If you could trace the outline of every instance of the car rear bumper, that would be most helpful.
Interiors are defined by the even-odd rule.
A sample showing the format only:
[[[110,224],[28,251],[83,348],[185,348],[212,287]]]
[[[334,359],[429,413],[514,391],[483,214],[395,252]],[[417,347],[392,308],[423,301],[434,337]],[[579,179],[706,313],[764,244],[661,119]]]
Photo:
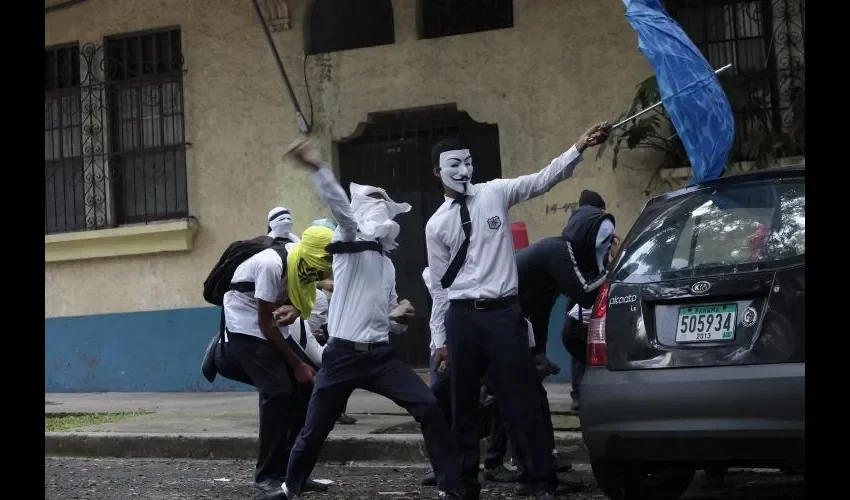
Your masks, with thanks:
[[[604,368],[588,368],[581,386],[581,424],[584,440],[591,457],[621,459],[710,462],[723,461],[742,465],[779,462],[804,463],[805,431],[805,363],[786,363],[765,365],[611,371]]]

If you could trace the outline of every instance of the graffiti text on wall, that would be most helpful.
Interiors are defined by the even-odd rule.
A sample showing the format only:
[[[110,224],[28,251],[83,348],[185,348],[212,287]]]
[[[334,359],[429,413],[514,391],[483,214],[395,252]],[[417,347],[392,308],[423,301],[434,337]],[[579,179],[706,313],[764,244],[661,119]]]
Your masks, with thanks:
[[[556,214],[568,214],[576,208],[577,204],[576,202],[569,202],[571,203],[556,204],[558,203],[550,204],[545,205],[545,212],[547,215]]]

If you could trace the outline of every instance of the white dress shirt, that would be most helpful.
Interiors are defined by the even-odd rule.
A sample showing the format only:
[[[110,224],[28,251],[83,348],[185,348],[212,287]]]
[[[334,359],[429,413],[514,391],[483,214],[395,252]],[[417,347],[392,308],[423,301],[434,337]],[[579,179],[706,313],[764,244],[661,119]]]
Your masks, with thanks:
[[[390,329],[389,312],[398,305],[395,284],[395,267],[388,256],[374,251],[333,255],[334,291],[328,314],[328,335],[356,342],[373,342],[388,341]],[[347,195],[335,178],[330,168],[322,167],[313,174],[313,181],[319,195],[329,207],[338,225],[331,241],[363,241],[358,236],[357,227]]]
[[[465,238],[461,225],[459,205],[448,197],[432,216],[426,225],[426,240],[429,268],[432,275],[431,293],[435,307],[443,317],[448,307],[448,300],[469,299],[494,299],[516,295],[518,290],[518,277],[508,211],[513,205],[541,195],[550,190],[553,186],[571,176],[582,157],[574,146],[555,159],[541,171],[511,179],[497,179],[481,184],[469,185],[466,203],[469,211],[472,228],[467,257],[451,287],[443,291],[440,280]],[[444,319],[432,319],[432,328],[437,328],[432,334],[438,348],[445,343]]]
[[[281,335],[285,338],[291,337],[293,340],[311,361],[317,366],[321,365],[322,356],[324,348],[316,339],[314,335],[314,331],[309,327],[309,321],[304,321],[305,346],[301,348],[301,325],[302,319],[299,317],[293,324],[286,326],[280,327]]]
[[[283,275],[284,265],[280,256],[275,249],[269,248],[254,255],[246,260],[236,268],[231,282],[255,282],[255,288],[253,292],[245,293],[230,289],[224,296],[223,303],[227,331],[266,339],[258,324],[258,306],[257,299],[274,304],[281,302],[286,299],[286,279]],[[292,244],[286,244],[288,251]]]
[[[324,291],[317,289],[316,292],[316,299],[309,318],[307,322],[312,333],[316,331],[327,322],[329,307],[329,301],[327,296]]]
[[[439,309],[436,307],[432,307],[432,311],[429,323],[431,334],[431,338],[429,347],[431,356],[434,355],[438,347],[434,335],[435,331],[439,332],[445,329],[438,324],[444,320],[445,308]],[[527,318],[525,319],[528,329],[528,337],[529,347],[534,348],[536,345],[532,323]],[[433,289],[431,284],[432,278],[429,268],[426,267],[422,275],[425,285],[429,292]],[[444,345],[446,339],[443,338],[439,347]],[[442,304],[447,306],[448,302],[443,300]]]

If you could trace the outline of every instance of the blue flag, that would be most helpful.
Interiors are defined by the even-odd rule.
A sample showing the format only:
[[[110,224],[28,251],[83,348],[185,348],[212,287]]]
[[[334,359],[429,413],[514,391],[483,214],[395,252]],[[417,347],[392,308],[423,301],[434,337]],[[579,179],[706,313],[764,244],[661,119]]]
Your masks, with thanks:
[[[658,0],[623,0],[626,10],[626,16],[638,35],[639,47],[654,69],[662,101],[683,144],[693,169],[692,184],[717,178],[723,173],[735,135],[735,122],[727,97],[712,67],[676,21],[669,16]]]

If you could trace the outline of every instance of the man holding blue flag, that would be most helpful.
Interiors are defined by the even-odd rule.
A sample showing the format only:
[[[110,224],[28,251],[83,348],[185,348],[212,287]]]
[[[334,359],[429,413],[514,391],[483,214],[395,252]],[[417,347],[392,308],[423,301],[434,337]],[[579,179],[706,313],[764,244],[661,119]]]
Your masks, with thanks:
[[[664,106],[684,146],[694,172],[691,184],[718,178],[724,171],[728,155],[735,138],[735,122],[727,97],[712,67],[677,22],[672,19],[658,0],[623,0],[626,10],[626,16],[638,35],[639,47],[653,67]]]

